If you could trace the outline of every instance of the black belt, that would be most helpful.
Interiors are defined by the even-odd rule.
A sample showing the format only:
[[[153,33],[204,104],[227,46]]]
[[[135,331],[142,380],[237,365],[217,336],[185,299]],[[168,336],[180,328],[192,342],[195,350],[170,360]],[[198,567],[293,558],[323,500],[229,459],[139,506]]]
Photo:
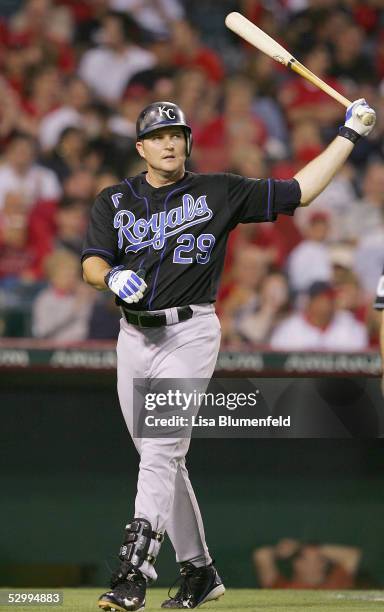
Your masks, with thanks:
[[[127,323],[140,327],[160,327],[190,319],[193,315],[193,311],[190,306],[178,307],[176,309],[178,320],[171,323],[167,323],[167,318],[165,312],[151,313],[147,311],[136,311],[129,310],[122,306],[121,309],[124,317]]]

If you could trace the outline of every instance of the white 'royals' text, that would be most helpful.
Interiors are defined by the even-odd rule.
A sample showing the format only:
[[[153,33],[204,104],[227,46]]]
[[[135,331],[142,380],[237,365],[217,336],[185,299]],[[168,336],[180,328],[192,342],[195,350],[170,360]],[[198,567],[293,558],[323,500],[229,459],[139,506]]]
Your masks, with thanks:
[[[153,213],[148,220],[143,218],[136,219],[135,215],[132,211],[124,210],[117,212],[114,218],[114,228],[118,230],[118,246],[120,250],[123,246],[124,242],[124,238],[128,241],[128,245],[125,249],[125,253],[132,252],[136,252],[148,246],[153,246],[154,249],[158,250],[163,248],[167,238],[185,231],[185,229],[205,222],[211,219],[213,214],[206,201],[206,195],[199,196],[196,200],[189,193],[182,196],[182,205],[167,212]]]

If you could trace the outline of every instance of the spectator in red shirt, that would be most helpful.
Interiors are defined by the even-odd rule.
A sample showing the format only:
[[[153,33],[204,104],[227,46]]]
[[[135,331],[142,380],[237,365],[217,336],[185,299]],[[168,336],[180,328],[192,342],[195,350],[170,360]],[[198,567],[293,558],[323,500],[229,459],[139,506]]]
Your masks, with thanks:
[[[249,145],[263,146],[267,138],[266,126],[260,117],[255,114],[252,107],[253,103],[253,84],[249,79],[241,76],[229,79],[226,84],[225,91],[224,112],[206,124],[196,135],[195,141],[196,145],[196,156],[198,167],[205,165],[204,171],[212,172],[225,170],[229,167],[231,150]],[[205,167],[209,162],[210,168]]]
[[[0,63],[3,76],[7,83],[18,95],[21,99],[25,83],[25,76],[29,65],[27,53],[23,46],[17,42],[13,42],[8,44],[7,48],[2,48]]]
[[[70,73],[75,68],[75,55],[71,45],[71,37],[73,30],[73,23],[70,11],[65,7],[55,6],[54,0],[27,0],[12,18],[9,25],[9,43],[19,44],[27,49],[35,64],[47,61],[58,67],[62,73]]]
[[[324,146],[320,132],[319,126],[311,120],[307,119],[302,119],[295,124],[291,130],[291,154],[290,158],[279,161],[274,164],[272,168],[272,175],[276,178],[283,179],[290,178],[305,164],[309,162],[322,152]]]
[[[172,23],[172,30],[173,42],[175,50],[175,57],[174,55],[175,64],[183,68],[197,67],[202,69],[209,80],[219,83],[224,77],[224,67],[218,55],[211,49],[203,45],[200,39],[198,31],[194,28],[186,20],[180,20]]]
[[[184,111],[192,128],[195,142],[206,129],[207,126],[218,117],[217,107],[221,89],[212,81],[207,80],[205,73],[201,68],[193,67],[178,72],[175,81],[175,101]],[[195,151],[193,147],[192,152],[192,159],[195,159]]]
[[[253,559],[259,583],[262,588],[307,589],[345,589],[354,588],[355,580],[361,555],[361,551],[356,547],[326,544],[322,545],[309,543],[301,543],[295,540],[283,539],[275,546],[267,546],[254,550]],[[279,570],[279,562],[284,560],[291,565],[291,577],[287,577]]]
[[[232,260],[232,251],[240,248],[238,242],[239,238],[247,242],[255,245],[270,253],[270,263],[279,268],[283,266],[289,253],[302,239],[301,233],[296,226],[292,217],[283,214],[275,223],[251,224],[240,225],[230,234],[227,248],[226,267]],[[262,178],[268,175],[265,157],[261,148],[253,145],[235,147],[231,153],[231,161],[230,172],[244,176]]]
[[[0,285],[6,284],[14,286],[21,282],[34,280],[36,276],[34,269],[36,261],[36,255],[33,249],[28,246],[28,212],[23,198],[21,194],[13,193],[8,193],[5,198],[1,219],[0,234]]]
[[[40,64],[29,76],[26,80],[26,85],[22,101],[22,105],[24,113],[23,122],[23,130],[29,132],[32,136],[37,137],[39,133],[40,125],[41,120],[49,113],[58,108],[61,96],[63,92],[61,76],[56,66]]]
[[[336,121],[341,121],[344,114],[343,107],[319,89],[305,79],[295,76],[288,81],[282,89],[280,96],[280,101],[284,108],[289,122],[294,124],[303,120],[308,119],[316,123],[321,127],[326,127],[333,124]],[[342,85],[334,78],[327,77],[327,72],[330,66],[330,60],[329,53],[324,45],[316,45],[305,54],[303,58],[303,63],[314,73],[330,85],[342,93],[343,89]]]
[[[9,83],[2,78],[0,81],[0,86],[2,95],[0,97],[0,144],[6,146],[8,140],[14,131],[18,128],[21,110],[20,107],[19,96]]]
[[[229,343],[233,346],[237,343],[243,343],[236,331],[235,320],[236,315],[241,311],[253,311],[258,303],[258,293],[261,284],[268,272],[268,255],[260,249],[254,246],[248,245],[242,248],[235,253],[232,271],[232,277],[230,281],[222,291],[217,307],[220,317],[222,328],[222,339],[223,343]]]

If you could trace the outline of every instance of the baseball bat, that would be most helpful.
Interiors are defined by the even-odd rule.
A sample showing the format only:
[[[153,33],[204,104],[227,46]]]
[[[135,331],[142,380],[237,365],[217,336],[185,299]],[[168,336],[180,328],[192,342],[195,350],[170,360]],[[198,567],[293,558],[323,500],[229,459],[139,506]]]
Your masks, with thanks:
[[[225,18],[225,23],[228,28],[252,45],[276,61],[284,65],[304,78],[346,107],[353,103],[313,73],[296,59],[283,47],[275,40],[238,12],[232,12]],[[365,113],[361,118],[364,125],[371,125],[374,120],[374,116],[370,113]]]

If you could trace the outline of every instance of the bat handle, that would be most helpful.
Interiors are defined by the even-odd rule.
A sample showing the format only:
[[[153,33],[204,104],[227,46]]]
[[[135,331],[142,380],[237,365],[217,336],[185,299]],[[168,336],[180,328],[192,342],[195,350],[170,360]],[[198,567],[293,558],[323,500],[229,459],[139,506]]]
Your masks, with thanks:
[[[367,126],[372,125],[374,121],[374,115],[371,113],[365,113],[361,118],[363,124]]]
[[[336,100],[347,108],[352,104],[352,102],[312,72],[305,66],[292,57],[288,64],[287,64],[290,69],[300,75]],[[361,118],[363,125],[371,125],[374,121],[374,116],[370,113],[365,113]]]

